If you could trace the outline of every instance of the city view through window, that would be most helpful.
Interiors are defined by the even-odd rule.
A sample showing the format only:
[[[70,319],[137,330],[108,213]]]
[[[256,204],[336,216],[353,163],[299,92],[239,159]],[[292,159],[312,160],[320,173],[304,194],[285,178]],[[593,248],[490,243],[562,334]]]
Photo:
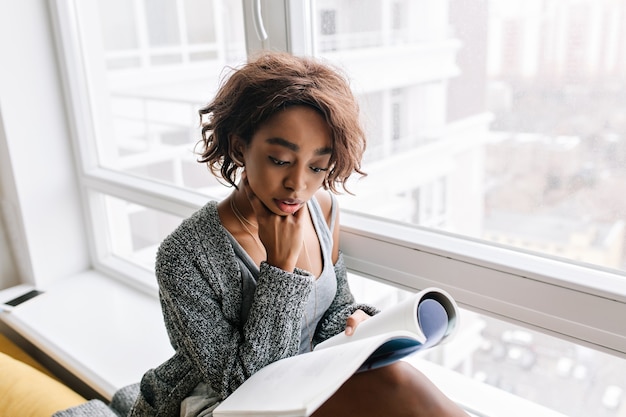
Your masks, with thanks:
[[[479,239],[502,245],[608,269],[624,276],[626,266],[626,156],[626,2],[617,0],[319,0],[312,2],[314,53],[345,70],[360,101],[369,140],[363,166],[368,176],[348,185],[355,194],[339,196],[343,208]],[[236,66],[246,59],[242,3],[238,1],[168,0],[118,0],[103,2],[76,2],[93,103],[99,164],[114,170],[188,188],[217,199],[229,192],[198,163],[192,149],[200,137],[197,110],[210,100],[228,66]],[[432,361],[570,416],[626,417],[626,367],[625,360],[467,311],[464,329],[472,345],[451,345],[427,355]],[[156,246],[179,219],[117,198],[104,197],[115,228],[110,231],[115,253],[151,268]],[[377,285],[360,278],[353,287],[381,305],[403,296],[394,289],[370,290]]]

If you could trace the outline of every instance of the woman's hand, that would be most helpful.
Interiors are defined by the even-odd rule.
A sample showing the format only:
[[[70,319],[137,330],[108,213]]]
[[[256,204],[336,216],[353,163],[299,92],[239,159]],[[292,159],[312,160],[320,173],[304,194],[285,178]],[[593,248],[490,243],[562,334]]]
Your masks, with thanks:
[[[365,320],[369,319],[371,316],[359,309],[357,310],[351,315],[347,318],[346,323],[345,334],[350,337],[354,332],[358,325]]]
[[[303,243],[303,238],[304,234],[303,230],[305,207],[302,208],[292,215],[282,216],[276,214],[269,210],[259,198],[255,194],[251,188],[244,171],[242,178],[243,189],[246,194],[256,216],[258,227],[258,236],[266,251],[267,263],[274,266],[289,272],[293,271],[296,265]]]

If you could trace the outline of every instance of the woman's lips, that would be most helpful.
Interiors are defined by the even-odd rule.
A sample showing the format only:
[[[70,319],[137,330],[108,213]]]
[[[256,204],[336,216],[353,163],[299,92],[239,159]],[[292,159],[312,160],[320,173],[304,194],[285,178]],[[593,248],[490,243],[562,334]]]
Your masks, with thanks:
[[[274,201],[279,209],[283,212],[290,214],[294,214],[303,205],[302,201],[294,199],[282,199],[284,200],[275,199]]]

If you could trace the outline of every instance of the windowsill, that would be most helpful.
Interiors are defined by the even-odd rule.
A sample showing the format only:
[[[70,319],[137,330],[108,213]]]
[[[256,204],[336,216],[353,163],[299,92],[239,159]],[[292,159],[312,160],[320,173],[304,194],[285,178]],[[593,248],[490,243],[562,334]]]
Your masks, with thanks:
[[[129,384],[139,382],[145,371],[158,365],[173,354],[164,326],[160,306],[156,298],[94,271],[90,271],[62,280],[46,289],[45,294],[36,297],[18,306],[11,312],[0,312],[0,319],[22,336],[106,399],[111,399],[116,390]],[[563,415],[498,389],[473,380],[414,356],[408,360],[419,368],[445,393],[479,417],[516,416],[559,417]]]
[[[106,399],[111,399],[116,390],[126,385],[139,382],[145,371],[158,365],[171,356],[173,352],[163,322],[160,306],[157,299],[96,272],[90,271],[60,281],[45,289],[45,293],[18,306],[11,312],[0,313],[0,317],[7,325]]]
[[[412,363],[449,397],[465,408],[471,416],[480,417],[499,417],[503,416],[512,417],[566,417],[565,415],[522,398],[497,388],[468,378],[458,373],[414,356],[406,361]]]

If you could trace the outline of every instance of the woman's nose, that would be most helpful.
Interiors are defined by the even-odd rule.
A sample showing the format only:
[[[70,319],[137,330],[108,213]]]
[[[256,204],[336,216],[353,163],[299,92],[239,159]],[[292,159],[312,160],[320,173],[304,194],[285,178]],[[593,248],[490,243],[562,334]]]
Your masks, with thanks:
[[[306,189],[306,178],[304,170],[305,169],[295,166],[291,169],[290,169],[284,181],[284,187],[294,191],[301,191]]]

